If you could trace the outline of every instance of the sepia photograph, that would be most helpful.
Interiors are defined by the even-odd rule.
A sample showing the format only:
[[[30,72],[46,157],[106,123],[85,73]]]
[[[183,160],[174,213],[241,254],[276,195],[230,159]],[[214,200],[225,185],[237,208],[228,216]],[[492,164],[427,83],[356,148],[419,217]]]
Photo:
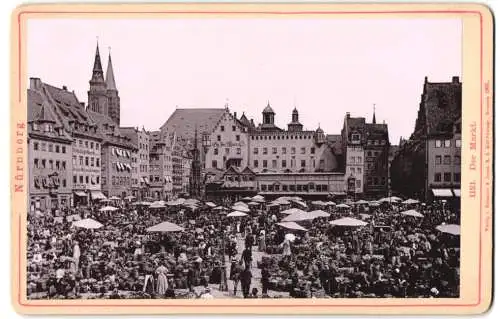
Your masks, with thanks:
[[[460,298],[463,29],[462,19],[411,18],[318,19],[298,16],[288,19],[199,17],[146,19],[104,18],[30,18],[26,24],[26,68],[27,132],[26,230],[26,295],[28,300],[111,299],[421,298]]]

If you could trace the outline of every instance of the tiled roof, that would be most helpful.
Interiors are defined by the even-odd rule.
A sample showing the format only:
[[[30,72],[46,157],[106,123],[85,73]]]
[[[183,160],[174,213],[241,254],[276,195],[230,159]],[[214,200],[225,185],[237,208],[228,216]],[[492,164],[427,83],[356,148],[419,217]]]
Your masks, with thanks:
[[[54,128],[61,128],[58,132],[52,131],[47,132],[42,130],[38,131],[32,131],[32,125],[28,126],[28,130],[31,135],[35,135],[59,139],[64,140],[68,142],[72,140],[70,136],[62,129],[63,125],[54,112],[54,106],[49,103],[47,99],[43,96],[41,92],[31,89],[27,89],[28,101],[28,108],[27,117],[28,123],[40,121],[43,122],[49,122],[53,123]],[[60,136],[59,132],[62,134]]]
[[[97,123],[102,134],[105,142],[116,144],[125,147],[134,149],[138,147],[129,140],[124,140],[119,137],[126,137],[126,136],[117,125],[111,118],[105,115],[92,111],[88,111],[90,118],[96,123]]]
[[[139,141],[138,140],[138,133],[135,127],[121,127],[120,130],[122,134],[130,138],[132,143],[135,145],[138,145]]]
[[[249,121],[245,114],[246,113],[243,113],[239,120],[241,124],[247,127],[253,127],[252,123]]]
[[[461,107],[462,102],[461,98],[462,94],[462,87],[460,82],[452,82],[448,83],[426,83],[424,88],[423,105],[425,109],[424,112],[426,127],[426,133],[429,135],[452,133],[453,131],[453,125],[456,120],[461,117]]]
[[[180,137],[184,139],[190,139],[194,138],[195,127],[199,128],[197,133],[201,134],[206,133],[211,134],[219,120],[226,110],[222,108],[221,109],[209,108],[192,108],[188,109],[176,109],[174,112],[164,124],[161,128],[162,131],[175,132]]]
[[[95,133],[92,129],[87,129],[98,125],[92,120],[87,111],[78,100],[74,92],[70,92],[65,89],[58,88],[49,84],[43,83],[43,86],[55,105],[55,113],[64,125],[67,131],[85,136],[100,139],[104,138],[98,129]],[[70,126],[70,122],[87,125],[84,127],[80,126],[74,127]]]
[[[328,134],[330,135],[326,135],[326,139],[329,146],[334,150],[334,154],[338,155],[341,154],[342,154],[342,136],[340,135],[334,135]]]

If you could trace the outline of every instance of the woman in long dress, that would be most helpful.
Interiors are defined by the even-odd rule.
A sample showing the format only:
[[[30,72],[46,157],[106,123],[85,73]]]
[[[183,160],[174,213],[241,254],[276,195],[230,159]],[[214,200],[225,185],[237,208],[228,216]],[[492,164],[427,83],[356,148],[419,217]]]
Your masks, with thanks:
[[[157,278],[157,291],[156,291],[159,296],[164,296],[168,288],[168,282],[167,275],[168,269],[164,266],[163,262],[156,270]]]

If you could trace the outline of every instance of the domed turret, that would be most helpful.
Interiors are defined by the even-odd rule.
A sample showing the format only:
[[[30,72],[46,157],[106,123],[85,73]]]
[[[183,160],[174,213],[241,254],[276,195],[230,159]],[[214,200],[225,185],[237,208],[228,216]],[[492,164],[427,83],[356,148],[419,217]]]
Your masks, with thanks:
[[[299,121],[299,114],[297,109],[295,107],[292,112],[292,122],[288,124],[288,131],[296,132],[298,131],[302,131],[303,127],[303,126]]]
[[[325,143],[326,137],[324,132],[321,128],[319,125],[316,131],[314,136],[316,144],[321,144]]]

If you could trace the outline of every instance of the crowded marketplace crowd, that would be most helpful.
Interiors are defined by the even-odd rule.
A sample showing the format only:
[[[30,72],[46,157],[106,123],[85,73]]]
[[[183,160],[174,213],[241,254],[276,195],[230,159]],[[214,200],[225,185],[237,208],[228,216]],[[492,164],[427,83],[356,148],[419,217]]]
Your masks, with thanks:
[[[394,197],[384,198],[377,201],[305,201],[297,197],[282,197],[271,201],[257,195],[229,203],[204,202],[196,199],[182,199],[152,202],[115,199],[107,199],[89,206],[69,210],[35,211],[28,214],[27,296],[31,299],[94,299],[251,298],[437,298],[459,297],[460,236],[460,211],[445,201],[438,200],[428,203]]]

